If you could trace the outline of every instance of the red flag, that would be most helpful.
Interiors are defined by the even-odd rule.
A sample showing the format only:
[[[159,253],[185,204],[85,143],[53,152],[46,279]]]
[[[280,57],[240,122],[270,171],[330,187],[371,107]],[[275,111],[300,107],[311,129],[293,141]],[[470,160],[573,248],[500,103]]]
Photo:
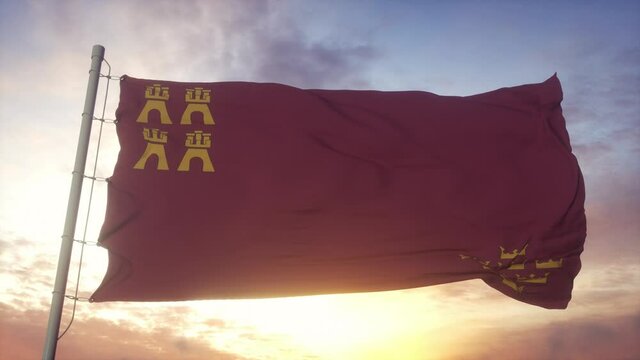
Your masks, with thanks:
[[[401,289],[479,278],[503,293],[524,302],[550,308],[565,308],[570,299],[573,280],[578,273],[586,230],[583,181],[576,159],[572,153],[561,109],[562,89],[555,75],[543,83],[512,87],[467,97],[442,96],[418,91],[391,92],[332,90],[304,90],[278,84],[233,82],[211,83],[183,83],[123,77],[116,121],[121,150],[109,185],[106,217],[99,241],[109,252],[109,269],[91,301],[165,301],[203,299],[272,297]]]

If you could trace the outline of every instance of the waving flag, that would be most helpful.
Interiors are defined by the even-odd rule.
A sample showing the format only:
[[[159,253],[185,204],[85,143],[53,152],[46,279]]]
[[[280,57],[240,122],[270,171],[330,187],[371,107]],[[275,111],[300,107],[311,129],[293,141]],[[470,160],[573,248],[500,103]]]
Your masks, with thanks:
[[[177,300],[272,297],[404,289],[478,278],[512,298],[548,308],[565,308],[570,300],[573,281],[578,272],[586,232],[583,179],[572,152],[561,109],[562,89],[555,75],[543,83],[512,87],[467,97],[442,96],[420,91],[391,92],[332,90],[305,90],[278,84],[236,82],[190,83],[122,78],[117,128],[121,149],[109,187],[106,217],[99,241],[109,252],[109,269],[91,301],[172,301]]]

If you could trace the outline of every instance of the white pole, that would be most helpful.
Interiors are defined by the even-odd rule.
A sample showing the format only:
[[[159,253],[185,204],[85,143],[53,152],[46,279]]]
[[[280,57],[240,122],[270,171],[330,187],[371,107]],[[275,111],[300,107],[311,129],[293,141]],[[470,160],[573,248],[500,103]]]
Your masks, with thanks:
[[[42,360],[51,360],[55,358],[56,349],[64,302],[68,275],[71,257],[78,211],[84,175],[86,161],[97,93],[101,66],[104,56],[105,48],[100,45],[93,45],[91,59],[91,65],[79,137],[66,216],[53,293]]]

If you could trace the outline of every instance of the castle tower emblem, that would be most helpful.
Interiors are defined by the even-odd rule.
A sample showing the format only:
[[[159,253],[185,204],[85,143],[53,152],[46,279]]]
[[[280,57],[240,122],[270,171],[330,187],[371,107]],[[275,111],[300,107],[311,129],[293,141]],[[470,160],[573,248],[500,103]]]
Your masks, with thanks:
[[[160,120],[161,124],[172,124],[172,122],[167,111],[166,102],[169,98],[169,88],[165,86],[161,86],[160,84],[155,84],[146,87],[145,94],[146,101],[144,106],[136,121],[139,123],[148,123],[148,119],[149,113],[153,110],[157,110],[160,115]]]
[[[166,131],[161,131],[158,129],[153,129],[143,128],[143,136],[147,143],[146,149],[140,159],[136,163],[133,168],[141,170],[145,168],[146,164],[150,157],[155,156],[157,157],[157,170],[169,170],[165,150],[165,145],[168,139]]]
[[[180,125],[191,125],[192,121],[191,120],[192,114],[198,112],[202,114],[204,125],[214,125],[215,123],[209,108],[209,104],[211,100],[211,90],[206,90],[200,87],[196,87],[193,89],[186,89],[185,97],[185,101],[188,105],[182,115]]]
[[[201,159],[202,163],[202,172],[214,172],[214,168],[207,149],[211,147],[211,133],[205,133],[202,131],[194,131],[194,132],[186,134],[185,146],[188,148],[178,167],[178,171],[189,171],[190,167],[190,163],[192,159],[197,158]]]

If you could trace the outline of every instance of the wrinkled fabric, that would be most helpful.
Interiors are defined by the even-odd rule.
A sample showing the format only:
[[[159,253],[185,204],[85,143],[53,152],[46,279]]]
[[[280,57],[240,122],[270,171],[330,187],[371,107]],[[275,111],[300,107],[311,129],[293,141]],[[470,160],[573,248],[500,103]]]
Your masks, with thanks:
[[[102,284],[91,297],[91,301],[167,301],[205,299],[256,298],[405,289],[478,278],[513,299],[548,308],[565,308],[570,300],[573,281],[578,272],[586,233],[583,178],[571,148],[561,108],[562,90],[556,75],[542,83],[506,88],[468,97],[444,96],[418,91],[305,90],[279,84],[238,82],[190,83],[122,78],[117,130],[121,148],[113,175],[109,180],[107,212],[98,243],[109,251],[109,265]]]

